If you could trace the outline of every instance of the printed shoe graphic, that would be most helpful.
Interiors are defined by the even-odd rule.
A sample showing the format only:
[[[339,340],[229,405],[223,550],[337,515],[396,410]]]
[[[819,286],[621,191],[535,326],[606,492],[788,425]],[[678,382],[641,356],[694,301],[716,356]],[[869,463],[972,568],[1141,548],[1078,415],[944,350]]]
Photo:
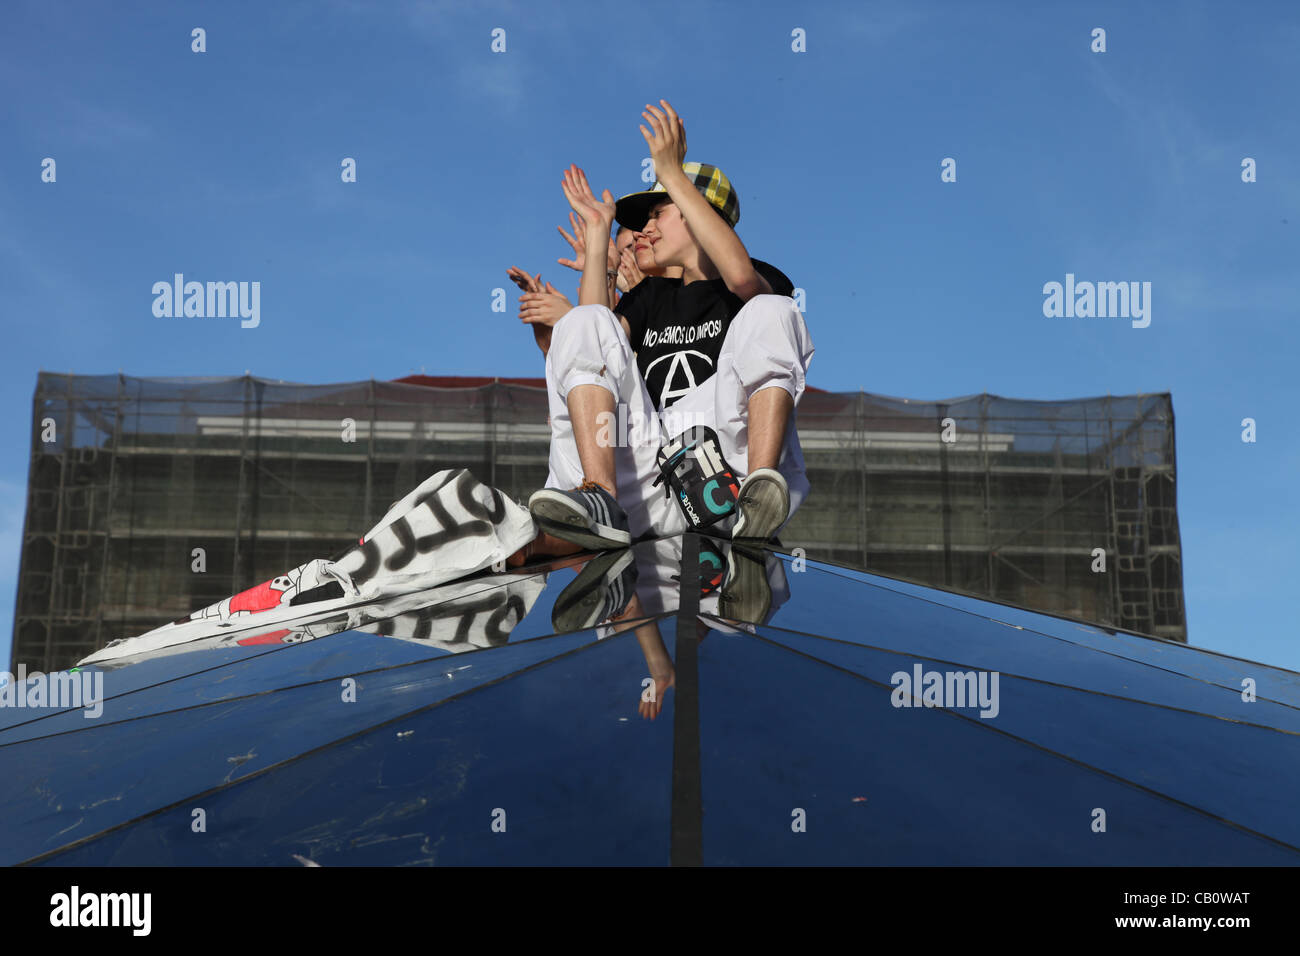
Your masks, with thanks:
[[[763,624],[771,608],[772,594],[766,568],[766,551],[753,551],[733,545],[730,549],[727,558],[727,569],[719,597],[718,612],[720,616],[734,621]]]
[[[552,623],[556,633],[565,633],[587,629],[620,614],[626,609],[634,594],[637,577],[636,565],[630,547],[619,550],[606,552],[589,560],[575,578],[556,599],[552,614]]]
[[[592,481],[584,481],[582,485],[570,490],[544,489],[536,492],[529,498],[529,509],[542,531],[590,550],[605,550],[630,546],[631,538],[627,516],[612,494],[600,484]]]
[[[750,473],[741,483],[738,496],[738,506],[739,516],[732,531],[732,540],[750,539],[766,541],[771,539],[788,518],[790,505],[788,485],[780,473],[770,468],[760,468]]]

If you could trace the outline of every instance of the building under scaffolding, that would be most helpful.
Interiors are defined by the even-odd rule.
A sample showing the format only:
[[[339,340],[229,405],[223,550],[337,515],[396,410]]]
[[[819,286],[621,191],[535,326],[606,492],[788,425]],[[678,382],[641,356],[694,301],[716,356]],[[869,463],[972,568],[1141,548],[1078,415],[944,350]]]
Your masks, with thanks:
[[[32,453],[11,665],[47,670],[65,667],[115,638],[142,633],[311,559],[334,556],[354,543],[398,499],[436,469],[461,467],[521,500],[545,482],[548,438],[546,391],[534,380],[412,378],[311,386],[247,377],[150,379],[41,373],[35,392]],[[798,425],[813,491],[780,539],[807,556],[1117,628],[1185,641],[1172,402],[1168,393],[1054,402],[1024,401],[981,395],[935,404],[867,394],[808,391],[799,406]]]

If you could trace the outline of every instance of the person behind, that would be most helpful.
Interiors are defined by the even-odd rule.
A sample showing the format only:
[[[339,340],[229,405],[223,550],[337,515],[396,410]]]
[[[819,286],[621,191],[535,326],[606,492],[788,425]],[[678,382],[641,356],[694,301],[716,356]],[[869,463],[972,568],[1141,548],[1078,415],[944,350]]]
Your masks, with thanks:
[[[708,421],[717,432],[722,455],[740,477],[733,537],[769,539],[804,499],[809,488],[794,426],[794,407],[802,393],[813,347],[802,318],[790,297],[774,295],[773,280],[751,260],[733,227],[739,218],[739,200],[721,170],[699,163],[685,164],[685,126],[665,100],[661,109],[648,105],[642,132],[660,176],[652,191],[626,196],[617,205],[607,189],[598,201],[578,166],[566,169],[563,190],[582,222],[586,252],[578,305],[555,324],[546,363],[551,407],[552,442],[547,486],[529,499],[530,510],[544,531],[581,546],[599,549],[626,545],[634,534],[671,534],[684,527],[684,518],[651,489],[651,480],[660,473],[657,448],[602,440],[601,421],[609,421],[618,402],[629,405],[629,416],[655,418],[671,409],[687,413],[672,420]],[[649,276],[616,303],[608,279],[608,238],[616,214],[623,225],[644,236],[657,266],[682,268],[681,282]]]
[[[645,237],[624,226],[620,226],[610,242],[609,262],[618,266],[616,276],[613,268],[607,269],[607,275],[616,285],[611,295],[616,302],[648,276],[680,279],[681,267],[658,267]],[[532,325],[535,337],[544,355],[549,348],[550,329],[573,307],[573,302],[550,283],[541,284],[540,275],[532,276],[517,267],[510,267],[506,273],[524,293],[519,297],[521,322]],[[573,259],[561,258],[557,262],[581,273],[584,267],[586,246],[583,231],[578,225],[575,214],[571,211],[569,220],[574,233],[567,232],[561,225],[557,229],[573,249]]]

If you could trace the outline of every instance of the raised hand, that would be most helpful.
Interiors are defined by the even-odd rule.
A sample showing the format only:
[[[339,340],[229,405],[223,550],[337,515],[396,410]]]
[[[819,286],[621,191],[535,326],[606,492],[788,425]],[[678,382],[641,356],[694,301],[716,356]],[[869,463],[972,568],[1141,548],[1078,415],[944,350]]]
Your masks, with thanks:
[[[557,259],[558,264],[571,268],[581,273],[585,264],[585,255],[586,247],[583,229],[574,213],[570,211],[569,219],[573,234],[566,232],[562,226],[557,226],[558,230],[572,248],[574,253],[574,259]]]
[[[507,276],[524,292],[544,292],[540,279],[542,274],[538,273],[535,277],[516,267],[507,268]]]
[[[650,128],[642,124],[639,129],[646,141],[656,171],[680,168],[686,154],[686,136],[683,122],[667,101],[661,99],[661,108],[648,104],[642,114]]]
[[[608,189],[604,190],[601,199],[596,198],[589,185],[584,171],[575,165],[571,165],[565,172],[562,188],[566,197],[574,211],[586,226],[601,223],[607,236],[615,214],[615,200]]]

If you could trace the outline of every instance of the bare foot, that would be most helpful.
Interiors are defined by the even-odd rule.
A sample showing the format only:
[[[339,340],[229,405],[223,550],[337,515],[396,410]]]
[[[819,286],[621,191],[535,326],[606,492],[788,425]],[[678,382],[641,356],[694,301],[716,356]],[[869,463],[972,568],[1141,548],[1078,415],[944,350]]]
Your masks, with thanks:
[[[540,530],[538,535],[526,545],[507,558],[507,566],[514,568],[520,567],[534,558],[567,556],[583,550],[581,546],[554,536]]]

